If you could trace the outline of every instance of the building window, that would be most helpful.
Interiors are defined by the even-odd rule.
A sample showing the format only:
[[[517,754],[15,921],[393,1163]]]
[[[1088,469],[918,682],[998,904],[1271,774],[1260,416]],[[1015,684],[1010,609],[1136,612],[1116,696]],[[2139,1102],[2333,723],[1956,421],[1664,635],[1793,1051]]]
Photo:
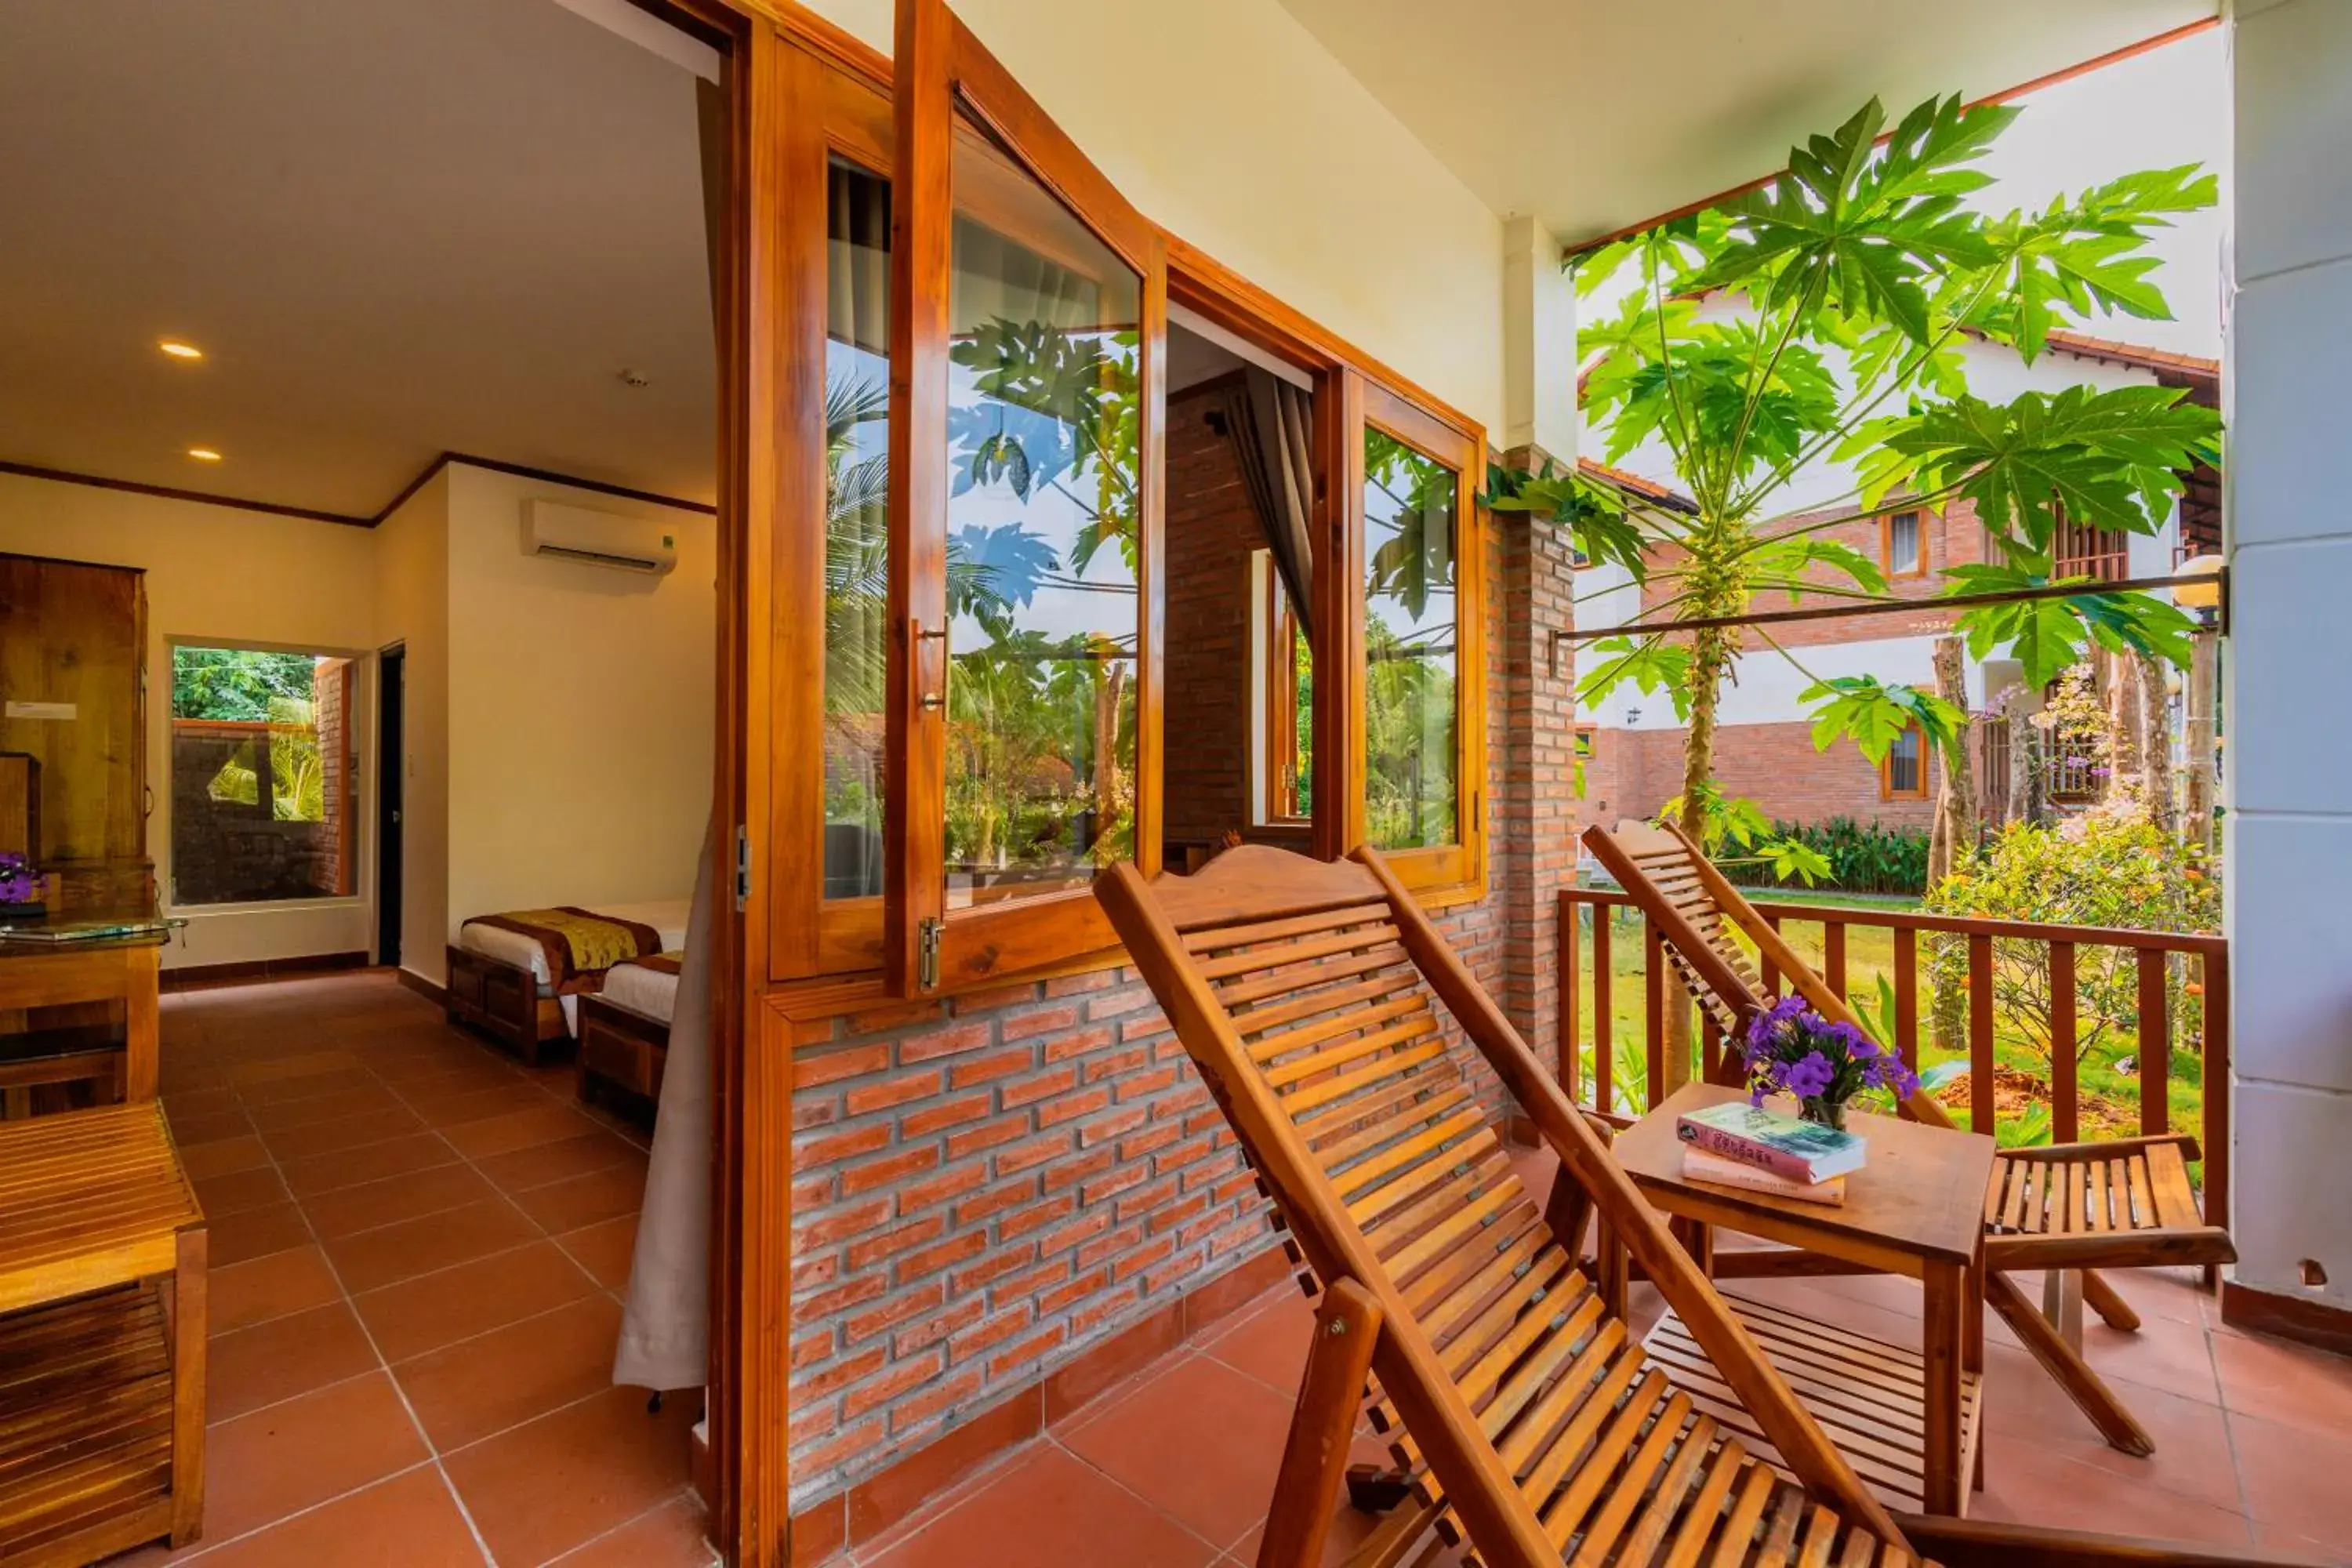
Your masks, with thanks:
[[[1257,777],[1253,783],[1263,825],[1301,824],[1311,817],[1313,678],[1308,638],[1269,550],[1253,552],[1253,573],[1258,613],[1253,641],[1254,668],[1252,685],[1261,700]]]
[[[1885,515],[1881,520],[1882,540],[1882,568],[1889,577],[1923,576],[1927,570],[1926,552],[1922,512],[1911,510]]]
[[[1909,800],[1927,798],[1927,773],[1921,731],[1915,726],[1899,732],[1880,764],[1880,794],[1882,800]]]
[[[331,655],[178,646],[173,649],[171,751],[171,877],[175,905],[207,905],[347,897],[353,893],[355,804],[350,725],[351,661]]]

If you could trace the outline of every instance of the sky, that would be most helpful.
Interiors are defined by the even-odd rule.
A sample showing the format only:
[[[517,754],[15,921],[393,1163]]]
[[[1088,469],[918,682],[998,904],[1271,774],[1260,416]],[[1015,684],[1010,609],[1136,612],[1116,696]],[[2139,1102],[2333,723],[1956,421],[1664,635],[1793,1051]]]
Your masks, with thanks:
[[[2221,205],[2181,220],[2150,247],[2164,261],[2157,279],[2178,319],[2168,323],[2112,317],[2090,322],[2086,331],[2143,345],[2211,357],[2221,354],[2222,313],[2221,261],[2227,227],[2231,113],[2226,29],[2216,27],[2016,100],[2025,111],[1978,166],[2000,181],[1985,197],[2001,209],[2042,206],[2062,191],[2074,192],[2137,169],[2201,163],[2223,180]]]
[[[2219,205],[2182,218],[2152,237],[2148,249],[2162,260],[2155,280],[2172,308],[2172,321],[2102,315],[2082,324],[2082,330],[2138,345],[2219,358],[2222,326],[2222,258],[2228,226],[2231,110],[2226,32],[2218,26],[2014,100],[2024,111],[1977,166],[1998,182],[1975,198],[1975,204],[1993,211],[2042,207],[2062,192],[2073,194],[2136,170],[2201,163],[2223,180]],[[1580,305],[1586,321],[1612,313],[1630,281],[1629,273]]]

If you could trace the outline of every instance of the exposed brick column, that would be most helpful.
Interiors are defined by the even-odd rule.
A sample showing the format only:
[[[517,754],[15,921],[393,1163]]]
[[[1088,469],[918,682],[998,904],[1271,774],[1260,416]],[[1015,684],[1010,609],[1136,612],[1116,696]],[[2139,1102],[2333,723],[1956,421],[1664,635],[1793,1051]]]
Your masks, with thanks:
[[[1500,783],[1490,848],[1503,926],[1502,1005],[1539,1057],[1550,1062],[1557,1056],[1556,892],[1574,874],[1577,802],[1573,791],[1573,659],[1563,648],[1559,671],[1553,670],[1551,634],[1573,626],[1573,561],[1569,539],[1556,527],[1521,513],[1496,513],[1493,521],[1502,555],[1496,584],[1499,626],[1490,700],[1499,716]],[[1549,456],[1537,447],[1522,446],[1503,456],[1507,467],[1540,468]]]

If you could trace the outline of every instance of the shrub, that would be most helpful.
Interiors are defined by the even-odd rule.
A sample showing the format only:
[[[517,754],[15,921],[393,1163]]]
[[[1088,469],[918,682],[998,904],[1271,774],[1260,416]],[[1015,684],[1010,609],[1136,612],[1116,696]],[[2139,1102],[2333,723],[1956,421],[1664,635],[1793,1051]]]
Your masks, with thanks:
[[[1930,891],[1924,905],[1931,914],[2185,933],[2219,930],[2221,894],[2201,847],[2182,843],[2143,819],[2095,812],[2049,827],[2012,824]],[[1991,978],[1996,1014],[2047,1061],[2051,1056],[2050,947],[2040,941],[1995,940]],[[2137,1019],[2137,960],[2133,949],[2086,946],[2077,949],[2077,1060],[2081,1060],[2112,1031],[2132,1026]],[[1937,934],[1927,944],[1930,978],[1939,995],[1961,996],[1968,976],[1966,937]],[[2191,978],[2185,959],[2176,954],[2168,967],[2173,1015],[2180,1017]]]
[[[1928,837],[1926,831],[1867,824],[1842,816],[1813,824],[1773,823],[1773,837],[1793,839],[1822,855],[1831,867],[1822,885],[1851,892],[1921,894],[1926,889]],[[1754,886],[1780,886],[1769,864],[1738,861],[1735,857],[1723,868],[1733,882]]]

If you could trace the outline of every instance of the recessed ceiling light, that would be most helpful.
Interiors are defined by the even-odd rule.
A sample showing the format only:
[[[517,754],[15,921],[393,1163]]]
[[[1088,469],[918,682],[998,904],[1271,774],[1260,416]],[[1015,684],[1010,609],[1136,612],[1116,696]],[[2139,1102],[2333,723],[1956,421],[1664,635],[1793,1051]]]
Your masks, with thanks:
[[[222,454],[217,450],[203,447],[194,447],[187,449],[186,455],[190,458],[202,462],[213,463],[222,461]]]
[[[158,348],[168,356],[184,361],[197,361],[205,357],[204,352],[194,345],[180,340],[166,339],[159,342]]]

